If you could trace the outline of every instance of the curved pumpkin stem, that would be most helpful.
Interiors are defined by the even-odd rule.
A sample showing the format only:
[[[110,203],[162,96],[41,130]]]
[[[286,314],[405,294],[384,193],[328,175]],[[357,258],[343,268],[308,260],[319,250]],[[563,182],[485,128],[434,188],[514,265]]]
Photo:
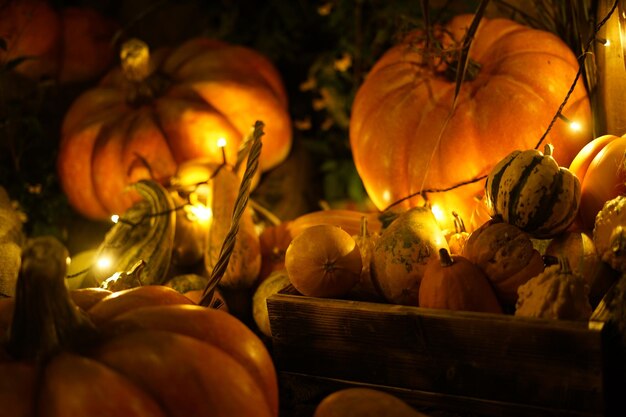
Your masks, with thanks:
[[[68,253],[65,247],[54,237],[37,237],[28,241],[22,253],[22,263],[16,286],[15,303],[7,350],[16,359],[40,359],[61,348],[70,348],[83,342],[95,334],[95,329],[92,324],[71,299],[65,283]]]
[[[544,146],[544,150],[543,152],[544,156],[552,156],[554,148],[555,147],[551,144],[547,144]]]

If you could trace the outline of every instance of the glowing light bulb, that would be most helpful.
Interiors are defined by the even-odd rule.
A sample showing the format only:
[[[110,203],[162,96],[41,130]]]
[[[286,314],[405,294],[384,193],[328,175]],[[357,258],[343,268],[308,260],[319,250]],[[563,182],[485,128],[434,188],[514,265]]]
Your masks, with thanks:
[[[101,257],[97,260],[96,264],[99,269],[105,270],[109,268],[112,264],[112,260],[110,257],[104,256],[102,257]]]
[[[436,204],[431,205],[431,210],[436,220],[439,224],[442,224],[444,219],[444,212],[442,208]]]
[[[111,217],[111,221],[116,224],[117,222],[118,224],[119,219],[119,215],[115,214],[114,213]]]
[[[569,124],[570,129],[575,132],[578,132],[582,130],[582,126],[579,122],[575,121],[571,121]]]
[[[211,208],[200,203],[196,203],[196,204],[185,206],[186,212],[195,220],[201,222],[208,222],[212,217],[212,210]]]
[[[67,256],[69,257],[66,257],[66,264],[68,267],[71,263],[71,257]]]
[[[227,142],[225,138],[222,137],[217,140],[217,146],[221,148],[224,148],[226,146]]]
[[[611,43],[609,39],[606,39],[603,44],[605,47],[609,47]]]
[[[386,203],[390,202],[391,198],[391,192],[389,190],[385,190],[382,195],[383,199],[385,202]]]

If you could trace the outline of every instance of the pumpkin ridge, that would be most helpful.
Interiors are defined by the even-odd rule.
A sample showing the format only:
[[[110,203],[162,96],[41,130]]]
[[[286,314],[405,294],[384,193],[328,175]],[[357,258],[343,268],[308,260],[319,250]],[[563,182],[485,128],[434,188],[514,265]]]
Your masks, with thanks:
[[[498,206],[498,191],[501,180],[504,174],[508,167],[512,164],[515,159],[521,152],[519,151],[514,151],[513,153],[509,154],[507,158],[502,161],[499,165],[501,165],[498,171],[492,176],[488,177],[485,185],[487,201],[491,202],[494,209]]]
[[[521,191],[527,183],[530,177],[531,172],[539,165],[540,165],[543,159],[543,155],[533,155],[532,159],[522,171],[520,175],[520,179],[513,189],[509,192],[510,198],[508,208],[508,221],[511,223],[516,224],[520,218],[518,204],[520,199]]]
[[[558,191],[563,187],[564,178],[562,172],[560,172],[553,176],[553,180],[549,191],[543,194],[539,200],[535,215],[531,217],[530,221],[526,225],[524,229],[529,232],[541,230],[544,223],[554,215],[554,211],[552,209],[562,193]],[[562,219],[558,224],[563,223]],[[565,217],[567,219],[567,212]]]

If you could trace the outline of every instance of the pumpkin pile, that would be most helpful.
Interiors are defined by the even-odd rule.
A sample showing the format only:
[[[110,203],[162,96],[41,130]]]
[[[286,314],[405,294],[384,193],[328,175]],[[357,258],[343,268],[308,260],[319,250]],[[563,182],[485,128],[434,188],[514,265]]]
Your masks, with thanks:
[[[347,247],[360,246],[362,277],[359,288],[355,279],[341,281],[344,285],[334,293],[299,292],[311,296],[368,299],[363,290],[369,282],[370,293],[380,302],[441,309],[494,313],[507,313],[519,316],[572,320],[586,320],[615,281],[617,274],[626,270],[626,224],[623,217],[626,212],[626,199],[623,195],[607,201],[597,215],[593,231],[577,230],[581,197],[580,180],[570,169],[560,166],[552,156],[553,146],[547,145],[542,152],[535,150],[515,150],[494,165],[485,182],[485,206],[490,218],[472,232],[464,232],[462,219],[456,215],[455,233],[443,233],[429,206],[415,207],[394,213],[391,222],[372,233],[362,231],[342,244]],[[309,263],[318,268],[328,262],[328,258],[320,255],[336,245],[308,233],[314,227],[310,226],[299,234],[307,243],[307,249],[293,239],[285,255],[286,263],[295,263],[305,269],[286,268],[287,277],[296,290],[322,284],[324,276]],[[613,175],[618,176],[620,168],[615,166]],[[342,230],[338,224],[331,232]],[[379,213],[378,222],[386,217]]]

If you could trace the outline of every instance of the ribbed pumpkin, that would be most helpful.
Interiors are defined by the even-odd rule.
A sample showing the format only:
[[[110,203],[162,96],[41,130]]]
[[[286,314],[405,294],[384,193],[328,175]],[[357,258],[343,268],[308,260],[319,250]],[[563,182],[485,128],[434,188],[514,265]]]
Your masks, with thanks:
[[[544,272],[533,278],[519,288],[519,296],[516,306],[515,316],[551,319],[576,320],[588,320],[591,315],[592,311],[588,296],[589,292],[589,287],[584,278],[571,270],[565,260],[558,264],[547,267]]]
[[[547,238],[555,236],[567,229],[577,216],[581,192],[579,179],[570,171],[558,165],[552,154],[552,145],[546,145],[543,153],[534,149],[522,151],[518,150],[512,152],[492,168],[485,185],[485,194],[486,202],[493,215],[499,215],[505,221],[518,227],[536,238]]]
[[[597,216],[593,232],[593,241],[597,251],[602,260],[614,269],[623,273],[626,272],[626,196],[619,196],[606,202]]]
[[[452,112],[455,83],[454,77],[446,77],[446,69],[455,69],[456,62],[442,62],[440,50],[425,50],[423,33],[413,33],[381,57],[371,70],[355,96],[350,119],[350,141],[356,167],[367,191],[375,205],[382,210],[393,202],[423,190],[447,188],[489,173],[492,167],[514,149],[531,149],[544,133],[566,95],[579,67],[576,57],[564,42],[553,34],[521,25],[510,20],[483,18],[473,38],[469,54],[471,68],[479,70],[466,76]],[[574,132],[564,123],[557,121],[546,138],[557,148],[556,158],[561,165],[567,166],[578,152],[591,138],[591,115],[588,97],[583,83],[579,81],[562,113],[584,126],[581,132]],[[481,183],[474,183],[443,193],[428,193],[429,201],[448,211],[455,209],[463,219],[470,219],[475,197],[481,195]],[[474,16],[462,15],[453,18],[438,34],[446,53],[458,48]],[[421,203],[418,198],[404,202],[404,207]],[[452,229],[452,218],[448,218],[442,228]],[[433,39],[430,45],[439,44]]]
[[[67,251],[56,239],[46,237],[33,240],[25,249],[16,298],[2,300],[0,324],[11,323],[9,331],[2,327],[3,342],[0,346],[0,398],[3,402],[3,415],[34,415],[38,414],[76,416],[105,415],[143,416],[234,416],[275,417],[278,413],[278,399],[275,369],[264,345],[243,323],[226,313],[188,304],[184,296],[169,288],[161,286],[146,286],[104,296],[86,311],[78,308],[70,297],[64,284]]]
[[[503,306],[513,306],[517,299],[517,293],[518,287],[543,271],[544,263],[541,255],[534,247],[528,235],[515,226],[504,222],[499,217],[491,220],[472,232],[463,249],[462,255],[483,270],[491,282],[497,295]]]
[[[569,170],[579,178],[581,185],[581,199],[577,222],[582,229],[589,232],[593,230],[596,216],[603,206],[605,202],[625,193],[626,189],[626,168],[624,156],[626,152],[626,136],[604,135],[593,140],[582,148],[569,166]]]
[[[71,205],[86,217],[99,219],[122,212],[132,204],[133,195],[125,192],[127,185],[146,177],[165,183],[175,172],[178,165],[185,161],[203,157],[218,163],[224,158],[217,141],[226,139],[225,154],[228,162],[234,164],[243,141],[257,120],[262,120],[266,125],[259,171],[266,171],[283,161],[290,150],[292,134],[285,90],[278,72],[269,60],[254,50],[206,38],[194,38],[173,49],[160,49],[150,56],[147,46],[139,40],[130,40],[122,47],[122,65],[105,76],[98,86],[86,91],[74,101],[64,118],[58,163],[58,172],[63,189]]]

